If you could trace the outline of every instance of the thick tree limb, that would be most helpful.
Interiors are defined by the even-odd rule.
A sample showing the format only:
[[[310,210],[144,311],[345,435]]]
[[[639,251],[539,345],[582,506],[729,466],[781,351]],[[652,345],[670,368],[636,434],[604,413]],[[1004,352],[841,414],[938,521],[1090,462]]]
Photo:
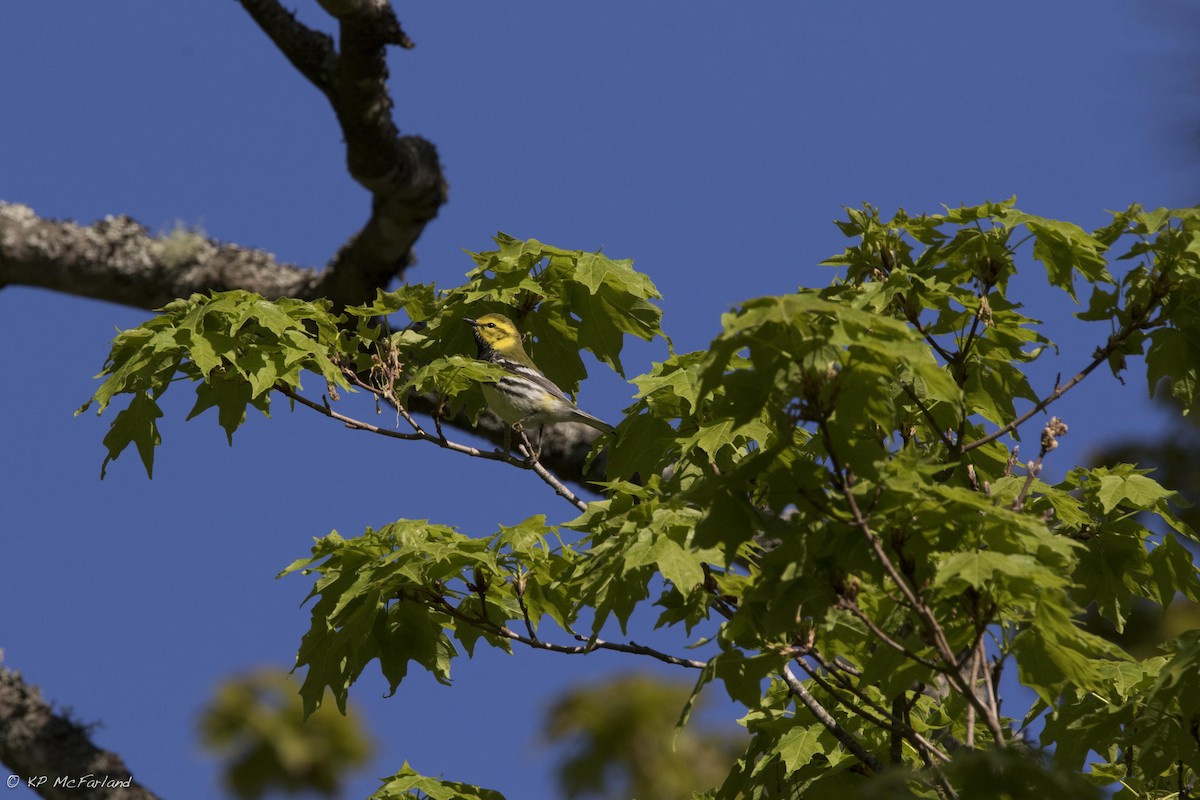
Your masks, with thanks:
[[[369,302],[411,263],[413,245],[448,195],[435,146],[419,137],[401,135],[392,118],[392,101],[387,88],[386,46],[412,47],[388,0],[324,0],[321,5],[338,20],[341,53],[335,51],[331,37],[306,27],[275,0],[241,0],[244,8],[294,66],[329,99],[345,135],[350,175],[372,194],[371,214],[364,227],[341,248],[323,274],[280,263],[263,251],[228,246],[196,236],[150,237],[145,228],[126,217],[110,217],[90,227],[41,219],[25,206],[0,204],[0,284],[29,285],[146,308],[158,308],[176,297],[214,290],[245,288],[269,297],[328,298],[339,306]]]
[[[296,19],[294,13],[287,10],[275,0],[241,0],[241,4],[259,26],[298,71],[328,97],[332,97],[334,77],[337,71],[337,58],[332,38],[321,32],[311,30]]]
[[[339,306],[368,302],[410,263],[413,244],[447,197],[436,149],[421,137],[401,137],[390,116],[392,102],[386,91],[385,45],[408,42],[387,3],[366,3],[371,12],[347,11],[342,27],[343,57],[334,52],[331,38],[302,26],[274,0],[243,0],[243,5],[298,70],[329,97],[347,138],[347,161],[354,178],[373,194],[372,213],[362,230],[345,245],[323,273],[276,261],[271,254],[186,234],[157,238],[129,217],[113,216],[89,226],[43,219],[24,205],[0,203],[0,285],[28,285],[152,310],[191,293],[243,288],[269,297],[328,298]]]
[[[366,303],[412,262],[412,248],[423,230],[447,198],[447,187],[435,146],[419,136],[401,136],[392,116],[393,102],[387,87],[386,46],[413,47],[387,0],[322,0],[321,7],[338,20],[340,52],[335,52],[330,38],[303,25],[274,0],[242,0],[242,5],[293,65],[329,99],[345,137],[347,164],[351,176],[372,194],[371,216],[361,230],[342,247],[320,279],[318,293],[340,304]]]
[[[164,237],[152,237],[144,227],[127,217],[110,217],[89,226],[40,218],[27,206],[0,202],[0,285],[31,286],[151,310],[194,293],[243,289],[274,299],[284,296],[312,300],[323,296],[345,304],[352,300],[345,295],[331,297],[317,272],[278,261],[268,252],[213,241],[197,234],[177,233]],[[585,475],[582,465],[596,434],[582,425],[547,426],[540,450],[540,463],[561,479],[577,484],[602,478],[602,461]],[[487,414],[473,428],[466,419],[446,419],[444,423],[475,433],[499,446],[504,440],[504,423]],[[409,410],[429,415],[437,410],[436,398],[416,396],[409,399]]]
[[[20,674],[0,665],[0,759],[24,785],[35,790],[41,797],[66,800],[84,797],[106,800],[155,800],[155,795],[132,779],[132,775],[119,756],[96,747],[91,741],[88,728],[56,712],[43,698],[38,688],[25,683]]]
[[[253,291],[272,299],[287,296],[312,299],[318,296],[319,274],[279,261],[264,251],[224,244],[195,234],[178,233],[163,237],[152,237],[145,227],[127,217],[108,217],[92,226],[42,219],[27,206],[0,202],[0,285],[25,285],[147,309],[159,308],[179,296],[238,288]]]

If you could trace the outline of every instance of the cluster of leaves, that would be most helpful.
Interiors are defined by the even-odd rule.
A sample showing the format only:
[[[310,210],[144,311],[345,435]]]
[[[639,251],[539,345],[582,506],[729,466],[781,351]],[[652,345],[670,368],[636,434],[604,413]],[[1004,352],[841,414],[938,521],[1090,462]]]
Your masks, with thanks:
[[[264,669],[223,682],[203,713],[199,727],[203,745],[225,761],[224,781],[233,796],[243,800],[257,800],[275,789],[294,794],[309,789],[331,797],[341,796],[345,777],[351,770],[363,766],[371,757],[371,743],[349,717],[340,715],[331,707],[304,718],[304,711],[291,681],[281,672]]]
[[[1133,466],[1073,470],[1055,486],[1038,477],[1067,425],[1041,412],[1103,365],[1120,375],[1131,356],[1144,355],[1151,391],[1166,389],[1186,411],[1200,403],[1200,211],[1123,211],[1096,232],[1021,212],[1010,202],[884,220],[874,208],[850,211],[840,226],[853,243],[830,263],[844,274],[828,288],[748,301],[724,317],[708,350],[673,354],[633,381],[639,390],[611,445],[602,497],[564,525],[581,537],[568,547],[542,516],[478,539],[427,521],[404,520],[350,539],[329,535],[286,571],[316,574],[312,625],[300,649],[306,708],[315,708],[328,688],[341,705],[361,671],[375,661],[394,689],[413,661],[445,680],[458,643],[470,654],[478,641],[578,653],[604,647],[699,670],[695,691],[716,682],[747,709],[748,749],[713,797],[957,797],[977,786],[1002,787],[1013,796],[1085,797],[1119,781],[1122,797],[1159,798],[1193,785],[1200,770],[1200,649],[1189,633],[1141,661],[1080,624],[1086,608],[1121,630],[1136,602],[1168,604],[1179,594],[1200,601],[1200,580],[1184,541],[1196,537],[1172,512],[1173,495]],[[304,368],[339,386],[349,374],[384,375],[379,392],[402,407],[409,392],[435,393],[448,413],[478,414],[477,383],[497,376],[469,358],[468,333],[457,319],[499,309],[536,337],[536,358],[560,385],[573,389],[583,375],[581,348],[619,372],[622,335],[661,336],[653,286],[626,262],[501,237],[498,251],[480,254],[464,288],[407,287],[336,319],[319,306],[275,305],[291,323],[273,326],[248,310],[272,305],[249,297],[192,298],[144,328],[118,337],[97,401],[133,394],[109,437],[110,459],[131,441],[147,456],[146,411],[176,373],[223,390],[205,389],[226,424],[277,386],[296,390]],[[1041,262],[1050,285],[1075,298],[1081,285],[1091,292],[1080,320],[1105,322],[1093,359],[1068,380],[1038,392],[1025,370],[1051,343],[1011,295],[1019,258]],[[654,598],[660,626],[708,638],[716,651],[704,663],[600,636]],[[1001,694],[1000,673],[1012,666],[1036,699],[1023,709]],[[1004,439],[1035,434],[1037,456],[1023,464]],[[397,333],[381,332],[373,319],[402,310],[409,323]],[[1036,742],[1027,731],[1040,718],[1046,726]]]
[[[621,800],[629,798],[655,798],[659,800],[691,800],[694,792],[720,784],[744,743],[722,730],[698,730],[695,723],[682,730],[677,728],[678,710],[687,701],[690,687],[687,683],[660,680],[645,674],[621,675],[596,687],[593,683],[581,684],[557,700],[547,713],[544,735],[548,742],[566,746],[569,751],[559,768],[559,783],[567,800],[590,795]]]
[[[248,406],[268,415],[273,392],[280,389],[300,390],[302,373],[314,373],[324,381],[331,395],[351,388],[348,375],[369,375],[397,401],[413,393],[436,394],[444,417],[463,415],[473,423],[485,406],[478,383],[500,378],[499,368],[476,360],[469,328],[462,320],[495,311],[511,316],[532,339],[527,343],[542,370],[565,391],[574,392],[587,373],[580,352],[589,351],[602,363],[623,374],[620,358],[626,333],[648,340],[660,334],[660,310],[650,302],[659,296],[651,280],[631,269],[633,263],[497,234],[498,250],[472,255],[477,265],[463,285],[442,293],[430,285],[407,285],[394,292],[380,292],[373,304],[335,311],[328,302],[270,301],[250,292],[232,291],[174,301],[150,321],[117,335],[101,375],[105,380],[79,414],[95,403],[101,414],[116,396],[129,395],[129,404],[118,412],[104,441],[108,451],[102,470],[132,444],[137,449],[148,474],[152,474],[154,450],[162,441],[156,421],[162,417],[159,398],[179,378],[193,383],[197,397],[188,420],[213,407],[231,443],[234,431],[244,423]],[[401,311],[406,319],[377,324]]]
[[[339,330],[328,303],[310,303],[286,298],[272,303],[255,294],[237,291],[177,300],[162,309],[158,316],[117,336],[101,374],[105,379],[94,395],[77,413],[87,410],[94,401],[101,414],[117,395],[129,395],[128,405],[118,412],[103,442],[108,450],[101,472],[131,444],[136,447],[148,475],[152,476],[154,449],[162,442],[156,421],[163,416],[158,400],[178,378],[187,378],[196,388],[196,401],[187,418],[192,419],[210,408],[217,408],[219,423],[232,444],[232,433],[245,422],[247,405],[268,414],[272,392],[277,384],[299,387],[302,372],[316,373],[332,385],[347,386],[335,359],[350,347],[350,338]]]
[[[547,528],[544,515],[502,529],[493,536],[474,538],[426,521],[401,520],[346,541],[335,532],[317,541],[311,557],[295,561],[281,575],[317,569],[321,574],[310,595],[319,598],[312,612],[312,626],[301,642],[296,666],[308,666],[301,692],[308,713],[318,709],[328,686],[339,708],[345,710],[349,689],[365,666],[376,659],[393,692],[407,674],[409,662],[414,662],[448,684],[451,660],[459,654],[452,642],[456,641],[471,655],[480,640],[510,652],[514,634],[504,622],[525,619],[535,628],[545,615],[569,630],[575,614],[552,577],[577,568],[579,554],[559,541],[553,548],[546,537]]]

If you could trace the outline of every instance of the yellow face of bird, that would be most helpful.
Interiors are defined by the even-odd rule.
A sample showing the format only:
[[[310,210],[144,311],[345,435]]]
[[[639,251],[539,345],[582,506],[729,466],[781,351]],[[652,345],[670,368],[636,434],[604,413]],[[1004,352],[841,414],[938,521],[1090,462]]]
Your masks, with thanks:
[[[485,314],[473,322],[475,337],[481,345],[493,350],[502,352],[510,350],[514,347],[523,350],[521,336],[514,323],[505,316],[498,314]]]

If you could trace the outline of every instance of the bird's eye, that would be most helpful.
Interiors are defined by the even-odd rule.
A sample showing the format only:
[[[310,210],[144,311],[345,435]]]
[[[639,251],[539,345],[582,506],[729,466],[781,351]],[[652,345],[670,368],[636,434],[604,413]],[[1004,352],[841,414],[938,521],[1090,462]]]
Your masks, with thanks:
[[[487,327],[491,328],[495,328],[496,327],[495,323],[489,323],[488,322]]]

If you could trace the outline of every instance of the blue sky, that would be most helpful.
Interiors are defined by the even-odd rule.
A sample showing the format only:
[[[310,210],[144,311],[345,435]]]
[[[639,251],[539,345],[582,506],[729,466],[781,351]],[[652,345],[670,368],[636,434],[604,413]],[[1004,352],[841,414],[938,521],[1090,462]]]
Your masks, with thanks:
[[[495,231],[632,259],[664,292],[665,325],[680,350],[703,348],[719,328],[719,315],[744,298],[826,284],[833,273],[816,263],[844,246],[832,220],[862,202],[917,212],[1017,195],[1021,209],[1094,227],[1135,200],[1149,207],[1190,205],[1199,183],[1189,80],[1197,74],[1186,45],[1195,28],[1166,4],[795,4],[641,3],[404,3],[399,16],[418,47],[389,59],[399,127],[437,143],[450,184],[450,202],[423,235],[410,279],[452,287],[472,265],[462,251],[486,249]],[[349,535],[400,517],[428,518],[483,535],[542,511],[564,521],[572,512],[531,476],[413,444],[373,439],[279,404],[272,420],[252,419],[228,448],[212,414],[185,424],[188,395],[169,396],[153,481],[130,453],[98,480],[108,419],[71,415],[91,394],[112,333],[145,320],[145,312],[20,287],[0,290],[0,450],[0,531],[6,574],[0,585],[0,642],[8,664],[82,719],[102,721],[96,740],[123,755],[141,781],[165,797],[202,799],[218,792],[213,764],[200,755],[193,735],[198,710],[221,677],[263,664],[289,665],[307,621],[305,579],[272,577],[332,528]],[[320,268],[365,218],[369,196],[345,175],[340,132],[324,99],[291,68],[235,2],[88,3],[9,0],[0,16],[0,199],[31,205],[40,215],[89,223],[108,214],[128,214],[155,231],[196,224],[220,240],[265,248],[285,260]],[[362,797],[406,758],[420,771],[498,788],[510,798],[553,797],[548,756],[535,731],[549,692],[608,672],[653,666],[609,654],[580,659],[521,652],[456,661],[452,689],[415,674],[388,700],[382,680],[368,674],[354,696],[381,741],[380,758],[348,794]],[[1159,431],[1163,419],[1148,409],[1144,383],[1098,373],[1055,409],[1072,427],[1046,468],[1055,479],[1104,437]],[[1049,392],[1055,373],[1074,374],[1108,333],[1067,320],[1046,327],[1062,351],[1039,367],[1037,389]],[[612,421],[628,401],[633,387],[597,368],[582,390],[583,406]],[[1046,292],[1032,262],[1021,299],[1043,320],[1070,314],[1071,304]],[[624,364],[635,375],[665,354],[660,344],[631,346]],[[329,28],[315,2],[302,2],[302,19]]]

